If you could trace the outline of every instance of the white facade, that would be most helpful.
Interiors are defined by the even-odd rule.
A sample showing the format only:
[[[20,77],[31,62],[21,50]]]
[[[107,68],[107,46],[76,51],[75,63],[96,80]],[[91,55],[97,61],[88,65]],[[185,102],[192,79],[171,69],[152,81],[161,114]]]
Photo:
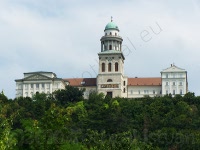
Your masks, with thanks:
[[[57,78],[55,73],[49,72],[33,72],[31,73],[24,73],[24,78],[22,79],[15,80],[16,82],[16,97],[21,97],[19,96],[26,97],[31,97],[38,92],[39,93],[44,93],[49,94],[55,91],[56,90],[60,89],[64,89],[65,88],[65,84],[62,79]]]
[[[161,96],[162,92],[161,94],[161,86],[128,86],[128,98],[141,98],[145,96],[155,97],[156,96]]]
[[[173,95],[178,94],[182,95],[186,94],[188,90],[187,75],[187,71],[178,67],[174,65],[171,65],[171,67],[166,69],[161,72],[162,84],[162,93],[163,95],[167,94],[171,94]]]

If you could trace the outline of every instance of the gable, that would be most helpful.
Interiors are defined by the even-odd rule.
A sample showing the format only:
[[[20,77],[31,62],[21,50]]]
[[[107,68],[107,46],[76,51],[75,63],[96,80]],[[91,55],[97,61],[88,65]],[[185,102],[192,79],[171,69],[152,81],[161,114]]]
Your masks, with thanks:
[[[186,72],[185,69],[180,68],[174,65],[172,65],[172,66],[168,68],[163,70],[161,73],[166,72]]]
[[[52,78],[39,74],[34,74],[28,77],[24,78],[24,80],[51,80]]]

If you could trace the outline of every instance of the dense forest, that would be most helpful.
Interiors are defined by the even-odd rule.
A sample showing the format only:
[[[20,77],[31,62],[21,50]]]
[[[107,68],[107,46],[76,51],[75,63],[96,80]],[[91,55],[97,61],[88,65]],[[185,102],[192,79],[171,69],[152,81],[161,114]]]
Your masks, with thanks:
[[[199,149],[200,145],[200,98],[193,93],[188,93],[184,96],[176,95],[175,96],[169,95],[151,98],[147,96],[139,99],[115,98],[107,97],[100,93],[90,93],[88,100],[83,100],[83,94],[84,90],[80,90],[77,88],[68,86],[63,90],[59,90],[50,95],[39,93],[33,96],[33,98],[27,97],[21,97],[14,99],[8,99],[2,92],[0,96],[0,150],[160,150],[191,150]]]

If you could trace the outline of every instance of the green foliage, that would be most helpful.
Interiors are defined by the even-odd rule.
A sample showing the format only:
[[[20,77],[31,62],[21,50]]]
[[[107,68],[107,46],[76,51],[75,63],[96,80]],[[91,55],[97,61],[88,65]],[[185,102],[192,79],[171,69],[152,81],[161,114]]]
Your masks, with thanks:
[[[77,87],[67,86],[66,85],[65,89],[55,91],[53,94],[55,97],[55,98],[60,106],[67,106],[67,104],[73,102],[77,102],[83,100],[83,94],[85,90],[86,89],[78,89]]]
[[[15,133],[11,132],[11,127],[12,121],[10,120],[5,119],[1,119],[0,130],[0,149],[3,150],[12,150],[15,146],[17,144],[17,140],[15,139],[14,134]]]
[[[27,97],[26,98],[20,97],[13,100],[8,100],[5,95],[0,94],[0,149],[33,150],[60,150],[64,149],[77,150],[138,150],[180,149],[182,150],[195,149],[199,149],[200,145],[200,132],[199,128],[200,120],[200,97],[194,95],[194,93],[188,93],[184,96],[176,95],[173,98],[171,94],[163,97],[146,97],[138,99],[127,99],[118,97],[114,98],[106,97],[101,93],[91,92],[88,100],[83,100],[83,90],[73,87],[67,86],[65,90],[56,91],[53,95],[47,95],[43,93],[34,95],[33,98]]]

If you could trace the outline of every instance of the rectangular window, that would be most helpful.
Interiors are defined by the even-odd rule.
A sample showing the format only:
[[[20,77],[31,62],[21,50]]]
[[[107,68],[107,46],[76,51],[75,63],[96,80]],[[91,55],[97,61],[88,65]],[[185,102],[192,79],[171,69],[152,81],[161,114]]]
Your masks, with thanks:
[[[33,92],[31,92],[31,97],[33,97]]]
[[[42,88],[45,88],[45,84],[43,82],[42,84]]]
[[[144,94],[148,94],[149,93],[148,90],[144,90]]]
[[[50,87],[50,84],[48,82],[46,85],[47,89],[51,88]]]
[[[168,84],[170,83],[166,82],[166,86],[168,86]]]
[[[179,82],[179,85],[182,86],[183,85],[182,82]]]
[[[138,90],[138,94],[140,94],[140,90]]]
[[[123,83],[125,87],[126,83],[126,82],[124,81]]]
[[[166,78],[168,78],[168,74],[166,74]]]
[[[31,88],[34,88],[34,84],[31,84]]]
[[[130,93],[133,94],[133,90],[131,90]]]
[[[181,88],[180,91],[180,95],[184,94],[183,93]]]
[[[25,84],[25,88],[27,91],[28,88],[28,84]]]
[[[176,78],[176,74],[173,74],[173,78]]]
[[[153,94],[155,94],[155,90],[153,90]]]
[[[37,82],[36,86],[36,89],[39,89],[39,84]]]
[[[166,90],[166,94],[168,94],[168,90]]]
[[[173,84],[174,87],[176,85],[174,81]]]
[[[173,95],[177,94],[176,93],[174,89],[173,91]]]

